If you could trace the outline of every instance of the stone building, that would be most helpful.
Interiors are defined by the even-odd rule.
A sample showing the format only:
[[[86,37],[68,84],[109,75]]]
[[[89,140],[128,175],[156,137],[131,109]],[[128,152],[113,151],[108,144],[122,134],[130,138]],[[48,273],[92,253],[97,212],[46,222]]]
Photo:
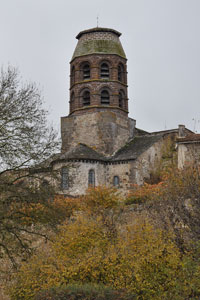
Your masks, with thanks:
[[[195,165],[199,165],[200,159],[200,134],[198,134],[192,133],[188,134],[184,131],[180,133],[176,141],[177,145],[178,157],[178,168],[182,169],[183,168],[194,163]],[[183,124],[182,127],[184,128]]]
[[[119,38],[121,33],[112,29],[98,27],[80,32],[77,36],[78,42],[70,63],[70,88],[69,115],[61,118],[61,127],[62,147],[61,151],[51,163],[51,167],[60,172],[60,192],[67,195],[76,196],[84,193],[89,186],[105,185],[117,187],[121,191],[125,193],[135,184],[142,184],[145,180],[149,180],[154,172],[163,164],[176,159],[175,141],[182,128],[151,133],[138,129],[135,120],[128,117],[127,64],[127,59]],[[192,132],[184,128],[185,134]]]

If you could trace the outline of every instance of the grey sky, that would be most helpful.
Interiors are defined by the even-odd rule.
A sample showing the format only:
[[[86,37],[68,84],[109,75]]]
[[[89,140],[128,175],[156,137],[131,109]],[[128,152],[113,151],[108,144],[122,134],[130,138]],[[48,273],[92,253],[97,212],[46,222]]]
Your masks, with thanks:
[[[54,123],[56,128],[59,128],[60,117],[68,114],[69,63],[76,44],[75,36],[82,30],[96,26],[96,18],[99,13],[99,26],[112,28],[122,32],[121,40],[128,59],[129,107],[129,116],[136,119],[138,127],[150,131],[176,128],[178,124],[184,124],[192,130],[200,131],[200,0],[79,0],[0,0],[0,35],[1,39],[0,54],[0,64],[6,66],[10,64],[18,67],[24,79],[33,81],[40,85],[46,102],[46,106],[50,111],[50,118]]]

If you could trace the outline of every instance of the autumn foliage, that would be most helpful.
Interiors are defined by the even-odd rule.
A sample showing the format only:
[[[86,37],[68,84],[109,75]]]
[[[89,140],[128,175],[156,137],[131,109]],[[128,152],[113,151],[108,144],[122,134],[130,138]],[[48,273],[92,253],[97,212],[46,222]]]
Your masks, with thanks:
[[[160,210],[164,211],[168,222],[173,221],[175,215],[183,211],[180,209],[188,210],[188,220],[197,218],[195,206],[189,207],[184,205],[184,200],[190,196],[191,201],[199,197],[200,181],[199,170],[191,168],[182,172],[175,170],[166,174],[162,182],[154,185],[135,186],[125,203],[116,190],[103,187],[88,190],[87,194],[79,200],[75,199],[76,207],[73,217],[65,220],[59,231],[48,244],[44,246],[32,256],[30,260],[24,262],[15,277],[15,281],[10,288],[11,299],[16,300],[40,300],[47,299],[51,300],[78,299],[90,300],[95,299],[107,299],[107,294],[103,292],[99,294],[98,285],[111,289],[110,300],[115,295],[114,299],[161,300],[192,300],[200,298],[200,255],[199,238],[193,239],[179,245],[177,238],[178,234],[177,223],[170,227],[166,227],[165,217]],[[184,232],[188,230],[190,223],[184,223],[185,228]],[[138,207],[141,203],[144,211],[138,212]],[[84,290],[87,285],[91,286],[91,291]],[[130,208],[130,197],[132,197],[132,205]],[[145,212],[146,202],[149,210]],[[157,219],[152,213],[157,212]],[[180,230],[182,235],[184,226]],[[70,290],[73,285],[75,289]]]

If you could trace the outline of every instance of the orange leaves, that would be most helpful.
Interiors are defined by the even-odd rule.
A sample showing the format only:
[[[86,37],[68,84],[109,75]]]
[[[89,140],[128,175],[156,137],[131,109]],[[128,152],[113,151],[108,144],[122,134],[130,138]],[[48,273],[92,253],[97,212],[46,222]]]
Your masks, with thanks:
[[[126,201],[126,204],[132,204],[143,203],[149,200],[155,199],[160,197],[162,195],[163,191],[166,186],[166,182],[161,182],[157,184],[150,184],[144,183],[144,185],[142,186],[137,185],[133,185],[133,189],[130,191]]]
[[[100,283],[118,290],[134,293],[137,299],[149,300],[188,299],[199,299],[200,292],[199,275],[199,262],[194,255],[186,257],[178,248],[174,241],[174,237],[170,231],[159,229],[155,226],[156,221],[146,217],[142,213],[130,211],[130,220],[122,218],[126,215],[121,214],[121,219],[117,219],[119,212],[118,207],[120,198],[115,190],[102,187],[89,189],[86,195],[79,199],[67,199],[62,196],[57,196],[55,203],[56,207],[66,207],[72,203],[77,205],[78,210],[74,216],[63,224],[48,247],[35,254],[30,261],[23,264],[18,274],[15,286],[12,291],[13,299],[32,300],[37,290],[48,289],[55,286],[59,287],[69,283],[77,282],[82,284],[89,283]],[[135,186],[130,195],[134,199],[134,203],[164,199],[162,210],[166,208],[167,195],[174,202],[173,193],[177,193],[196,182],[197,188],[199,184],[198,173],[189,172],[182,175],[175,169],[172,174],[168,173],[164,181],[153,185],[146,184],[141,187]]]

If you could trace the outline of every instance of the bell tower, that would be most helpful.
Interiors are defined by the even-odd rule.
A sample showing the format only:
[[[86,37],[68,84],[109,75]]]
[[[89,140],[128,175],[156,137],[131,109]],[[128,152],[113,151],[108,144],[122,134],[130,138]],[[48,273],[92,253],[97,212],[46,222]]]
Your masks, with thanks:
[[[74,52],[70,65],[70,114],[73,115],[92,111],[113,110],[125,115],[129,114],[128,113],[127,78],[126,57],[119,38],[121,34],[116,30],[105,28],[97,28],[99,27],[87,30],[81,32],[77,35],[78,43]]]
[[[88,30],[81,31],[77,36],[78,42],[72,57],[70,64],[70,87],[69,104],[70,108],[69,116],[61,118],[62,151],[65,152],[72,149],[79,143],[83,143],[101,153],[107,156],[110,156],[125,144],[129,139],[133,137],[135,124],[133,119],[128,118],[127,72],[127,59],[119,38],[121,33],[113,29],[96,27]]]

